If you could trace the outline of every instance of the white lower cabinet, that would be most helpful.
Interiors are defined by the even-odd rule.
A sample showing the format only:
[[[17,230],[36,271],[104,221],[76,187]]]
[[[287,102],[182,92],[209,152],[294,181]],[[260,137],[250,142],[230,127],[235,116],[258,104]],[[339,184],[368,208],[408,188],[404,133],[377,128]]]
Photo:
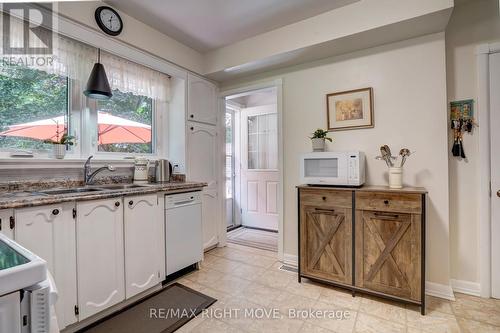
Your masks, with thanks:
[[[77,202],[76,240],[78,283],[78,303],[80,320],[87,318],[125,299],[123,219],[122,197],[97,201]]]
[[[13,222],[14,214],[13,209],[2,209],[4,210],[0,210],[0,233],[11,239],[15,238],[14,237],[14,220]]]
[[[59,326],[63,328],[77,321],[74,309],[77,303],[76,278],[76,256],[75,233],[75,222],[73,214],[74,203],[64,203],[53,205],[19,209],[15,209],[15,220],[14,237],[16,242],[36,254],[47,262],[48,268],[54,279],[59,293],[58,299],[55,307]]]
[[[124,202],[125,268],[125,281],[126,285],[125,290],[127,299],[144,291],[156,285],[165,278],[165,251],[164,234],[163,211],[159,204],[158,196],[155,194],[150,195],[144,195],[125,197]]]

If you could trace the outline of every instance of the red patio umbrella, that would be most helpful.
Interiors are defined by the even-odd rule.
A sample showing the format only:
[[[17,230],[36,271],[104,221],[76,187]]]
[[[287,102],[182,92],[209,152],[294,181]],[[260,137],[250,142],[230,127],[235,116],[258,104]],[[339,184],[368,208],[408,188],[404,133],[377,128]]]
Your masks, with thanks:
[[[151,142],[151,126],[112,115],[111,114],[98,111],[98,124],[99,144],[126,143],[147,143]],[[23,137],[41,140],[49,140],[56,141],[58,132],[60,137],[65,130],[65,121],[64,116],[57,117],[20,124],[11,125],[8,130],[0,133],[0,136],[8,136]]]

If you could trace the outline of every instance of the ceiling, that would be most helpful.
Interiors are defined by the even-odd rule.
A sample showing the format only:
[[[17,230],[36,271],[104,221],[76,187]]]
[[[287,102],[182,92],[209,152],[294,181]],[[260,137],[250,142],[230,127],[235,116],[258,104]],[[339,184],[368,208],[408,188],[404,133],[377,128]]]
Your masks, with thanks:
[[[149,25],[184,44],[201,52],[205,52],[281,27],[288,25],[355,2],[360,0],[146,0],[107,0],[106,2],[115,8]]]

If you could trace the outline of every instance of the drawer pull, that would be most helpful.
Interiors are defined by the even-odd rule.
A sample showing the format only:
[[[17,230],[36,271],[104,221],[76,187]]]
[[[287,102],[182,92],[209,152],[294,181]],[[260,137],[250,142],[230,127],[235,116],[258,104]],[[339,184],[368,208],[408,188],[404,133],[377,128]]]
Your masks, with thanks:
[[[333,209],[327,209],[315,208],[315,212],[317,213],[334,214],[335,212],[335,210]]]
[[[384,200],[384,204],[387,205],[389,205],[389,200]]]
[[[120,206],[120,202],[116,201],[118,202],[115,202],[115,206],[118,207]]]
[[[130,206],[132,206],[134,202],[132,201],[134,200],[130,200],[129,203]]]
[[[322,198],[323,201],[326,201],[326,197],[324,195]]]
[[[399,218],[399,215],[397,214],[392,214],[376,212],[373,214],[378,217],[389,218],[395,219]]]
[[[58,209],[54,209],[52,212],[53,215],[57,216],[59,214],[59,210]]]

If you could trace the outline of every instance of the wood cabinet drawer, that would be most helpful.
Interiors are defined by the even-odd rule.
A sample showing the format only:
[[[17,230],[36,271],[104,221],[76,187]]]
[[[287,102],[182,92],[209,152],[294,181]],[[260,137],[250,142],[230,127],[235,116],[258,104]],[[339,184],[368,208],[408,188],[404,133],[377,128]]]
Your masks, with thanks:
[[[367,210],[387,212],[394,212],[413,213],[420,214],[422,210],[422,196],[419,194],[409,194],[378,192],[362,192],[360,191],[356,193],[356,210]]]
[[[319,208],[326,207],[352,208],[352,192],[345,190],[336,191],[334,190],[320,189],[314,188],[316,189],[300,189],[300,201],[301,205],[311,205]]]

